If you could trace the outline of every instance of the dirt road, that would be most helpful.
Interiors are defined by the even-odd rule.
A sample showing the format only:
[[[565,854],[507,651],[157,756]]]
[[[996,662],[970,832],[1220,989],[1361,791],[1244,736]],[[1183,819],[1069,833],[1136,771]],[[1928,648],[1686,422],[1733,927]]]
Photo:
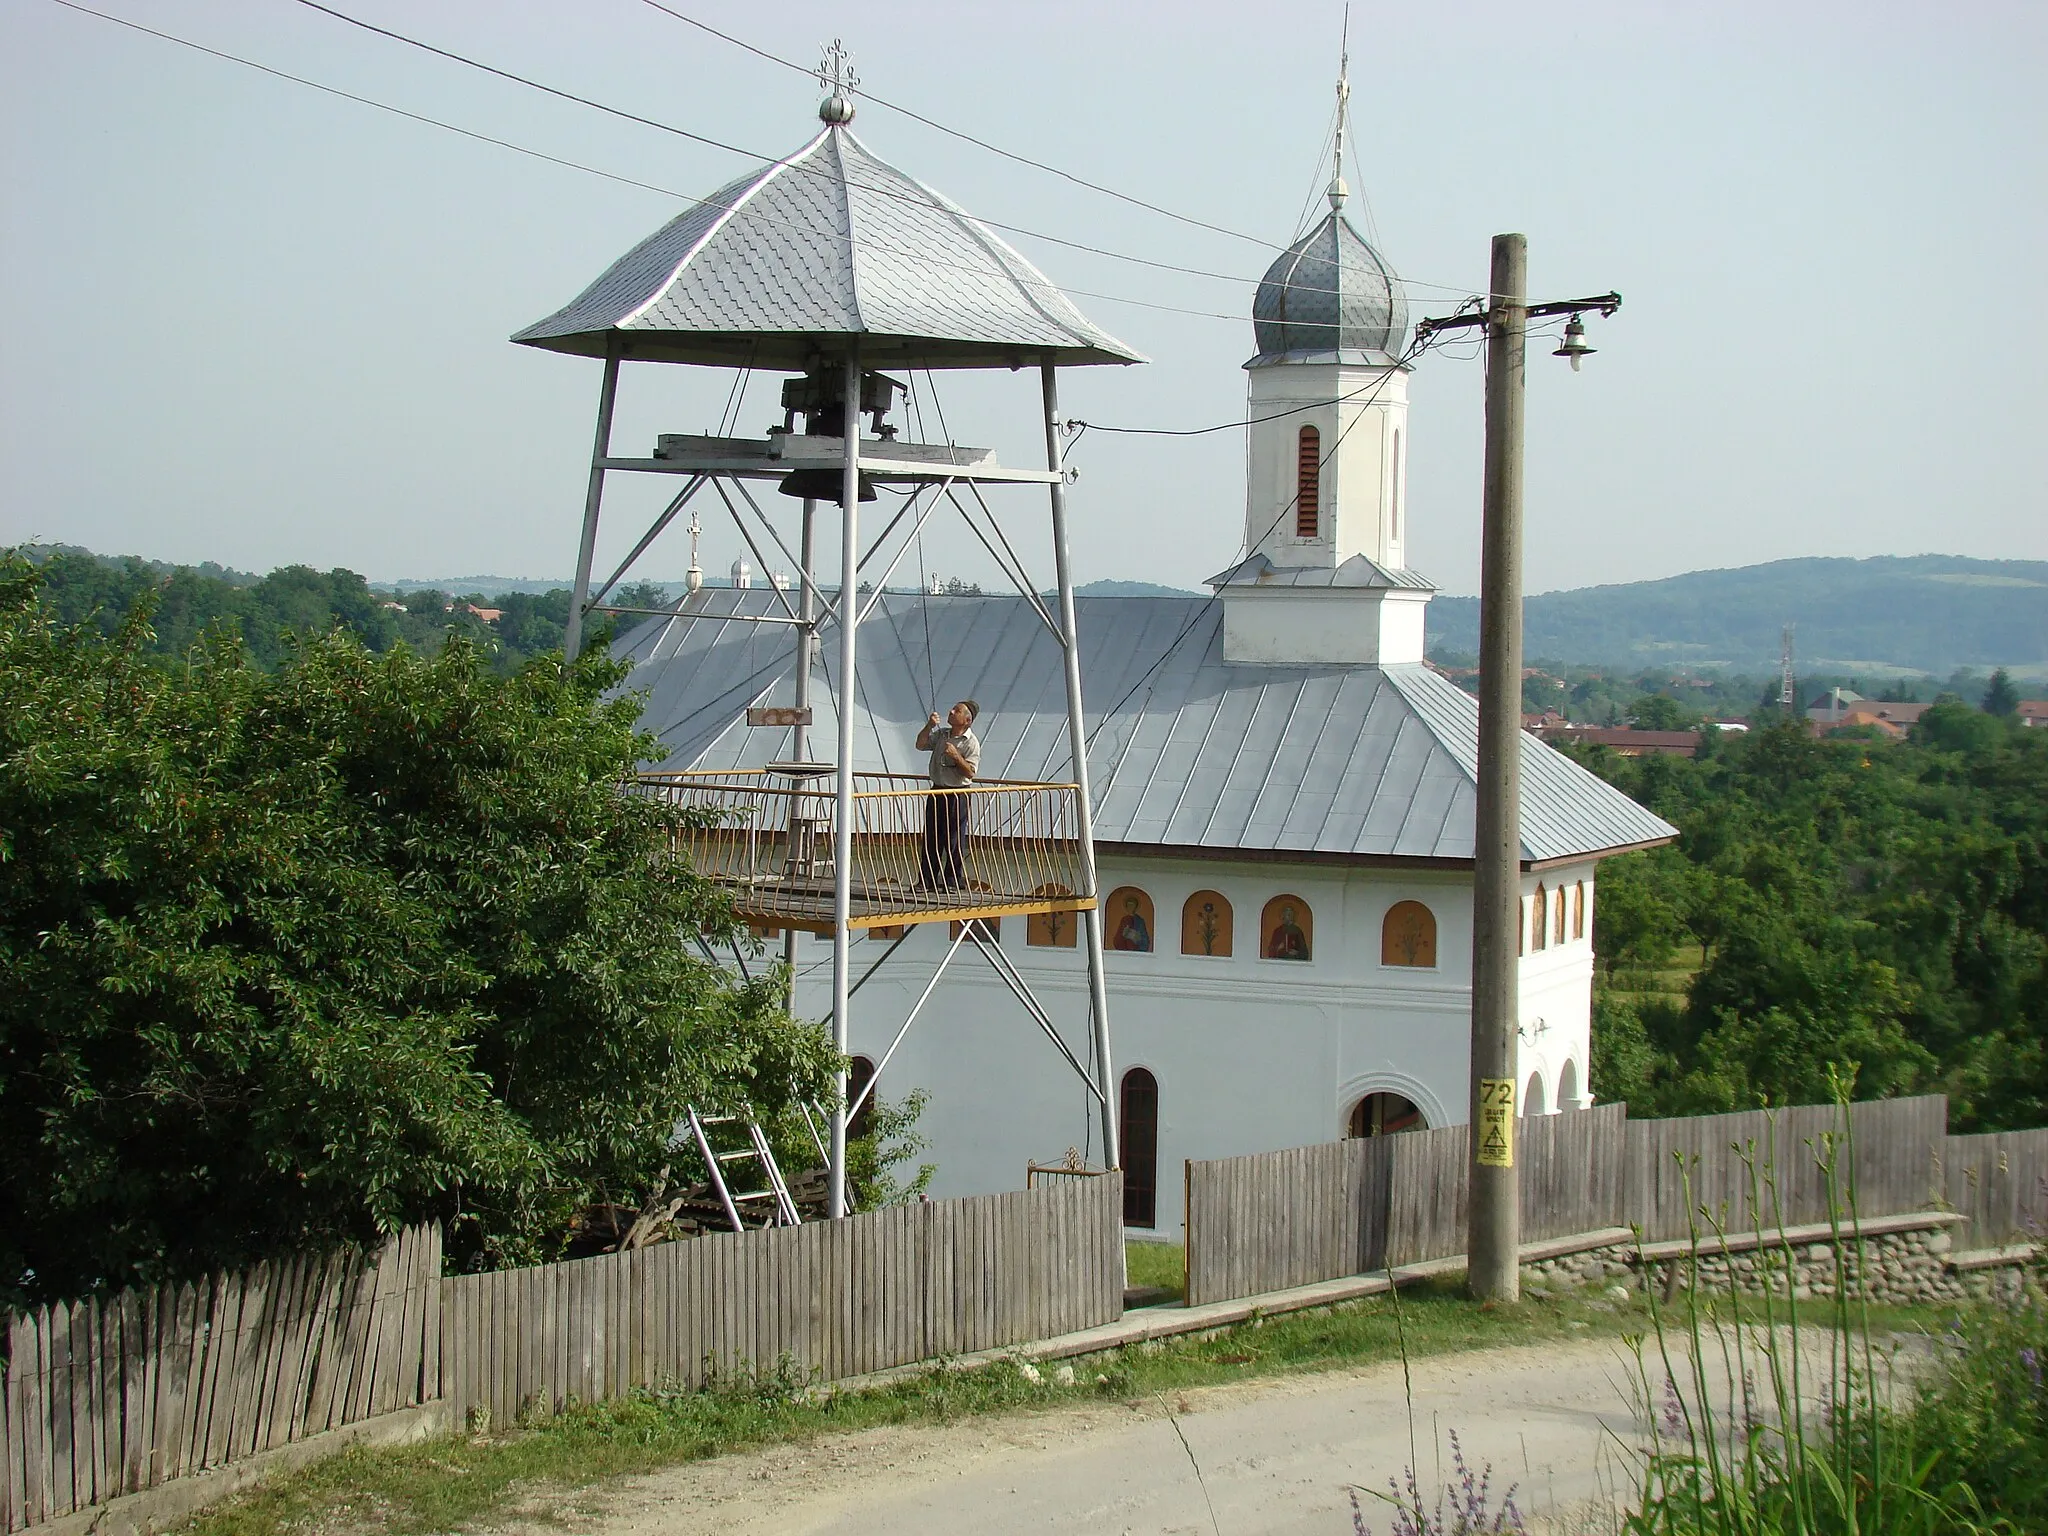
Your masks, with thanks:
[[[1199,1389],[1172,1403],[1108,1404],[1009,1418],[978,1418],[943,1427],[893,1428],[683,1466],[579,1498],[571,1525],[606,1536],[787,1536],[883,1532],[908,1536],[990,1536],[1050,1532],[1269,1536],[1351,1532],[1350,1487],[1383,1491],[1411,1464],[1411,1421],[1398,1365]],[[1414,1365],[1413,1441],[1425,1489],[1452,1478],[1449,1432],[1457,1432],[1474,1467],[1491,1461],[1496,1494],[1512,1482],[1525,1514],[1564,1517],[1628,1481],[1614,1437],[1635,1440],[1631,1363],[1620,1343],[1604,1340],[1566,1346],[1489,1351],[1423,1360]],[[1387,1506],[1366,1498],[1368,1528],[1389,1530]]]

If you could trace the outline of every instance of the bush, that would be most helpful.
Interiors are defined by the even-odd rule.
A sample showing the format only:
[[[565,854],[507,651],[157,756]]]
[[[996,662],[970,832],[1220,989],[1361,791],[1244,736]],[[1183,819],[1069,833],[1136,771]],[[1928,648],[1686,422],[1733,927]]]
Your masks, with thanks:
[[[220,634],[172,667],[149,659],[146,603],[112,635],[55,621],[25,560],[0,559],[0,1303],[179,1275],[439,1217],[450,1223],[451,1251],[473,1265],[552,1258],[575,1209],[646,1188],[685,1104],[745,1096],[766,1114],[826,1090],[830,1044],[782,1014],[777,976],[743,986],[690,952],[690,935],[735,927],[717,891],[669,856],[676,812],[620,790],[652,744],[636,733],[637,700],[606,697],[624,673],[600,652],[567,669],[553,656],[503,678],[460,639],[428,658],[401,646],[377,655],[345,632],[305,639],[269,674]]]

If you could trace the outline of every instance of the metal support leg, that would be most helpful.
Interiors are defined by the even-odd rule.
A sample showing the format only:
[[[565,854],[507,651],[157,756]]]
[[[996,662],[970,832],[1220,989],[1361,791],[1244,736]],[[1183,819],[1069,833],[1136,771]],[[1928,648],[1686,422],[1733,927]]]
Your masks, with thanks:
[[[603,462],[609,455],[621,354],[621,338],[615,330],[608,334],[592,460],[575,577],[565,629],[564,652],[566,661],[575,662],[581,647],[584,608],[589,599],[591,574],[605,474]]]
[[[857,343],[846,358],[844,389],[844,471],[842,485],[842,551],[839,602],[839,683],[834,838],[833,947],[833,1035],[835,1047],[844,1058],[849,1049],[850,919],[853,819],[853,772],[856,641],[859,617],[855,601],[858,567],[860,357]],[[838,1073],[832,1119],[828,1181],[828,1215],[835,1219],[846,1214],[847,1073]]]
[[[1060,621],[1063,634],[1067,713],[1073,778],[1077,786],[1078,828],[1084,894],[1099,897],[1092,827],[1092,804],[1079,662],[1078,635],[1065,511],[1065,489],[1055,365],[1048,359],[1041,366],[1048,467],[1057,477],[1050,486],[1051,516]],[[1099,905],[1086,912],[1085,932],[1095,1059],[1099,1078],[1105,1166],[1120,1168],[1119,1107],[1112,1061],[1104,964],[1103,921]]]

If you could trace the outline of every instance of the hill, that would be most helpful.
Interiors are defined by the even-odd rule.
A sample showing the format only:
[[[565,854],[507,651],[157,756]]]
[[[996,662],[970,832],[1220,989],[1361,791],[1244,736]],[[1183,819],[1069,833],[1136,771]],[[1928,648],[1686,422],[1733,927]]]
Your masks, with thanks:
[[[1792,559],[1739,568],[1694,572],[1659,580],[1538,594],[1525,602],[1524,651],[1527,658],[1607,665],[1717,667],[1767,672],[1776,668],[1783,624],[1794,623],[1800,672],[1835,671],[1869,676],[1903,672],[1942,676],[1959,667],[2006,667],[2028,674],[2048,673],[2048,562],[1926,556]],[[1439,595],[1427,610],[1431,650],[1473,652],[1478,646],[1478,599]]]

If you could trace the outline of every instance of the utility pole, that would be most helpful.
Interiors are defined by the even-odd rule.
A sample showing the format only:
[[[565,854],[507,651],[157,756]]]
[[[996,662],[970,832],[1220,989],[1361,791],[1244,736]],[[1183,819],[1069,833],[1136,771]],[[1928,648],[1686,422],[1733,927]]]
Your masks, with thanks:
[[[1519,764],[1521,731],[1523,434],[1527,328],[1530,318],[1567,313],[1572,317],[1557,354],[1577,365],[1590,352],[1580,314],[1591,309],[1610,316],[1621,305],[1619,294],[1530,306],[1526,294],[1526,236],[1502,233],[1492,241],[1488,303],[1482,312],[1420,323],[1419,342],[1448,330],[1484,325],[1487,343],[1482,551],[1480,665],[1470,1055],[1470,1152],[1468,1162],[1468,1287],[1476,1300],[1518,1300],[1519,1194],[1514,1152],[1519,1006],[1520,895]]]

